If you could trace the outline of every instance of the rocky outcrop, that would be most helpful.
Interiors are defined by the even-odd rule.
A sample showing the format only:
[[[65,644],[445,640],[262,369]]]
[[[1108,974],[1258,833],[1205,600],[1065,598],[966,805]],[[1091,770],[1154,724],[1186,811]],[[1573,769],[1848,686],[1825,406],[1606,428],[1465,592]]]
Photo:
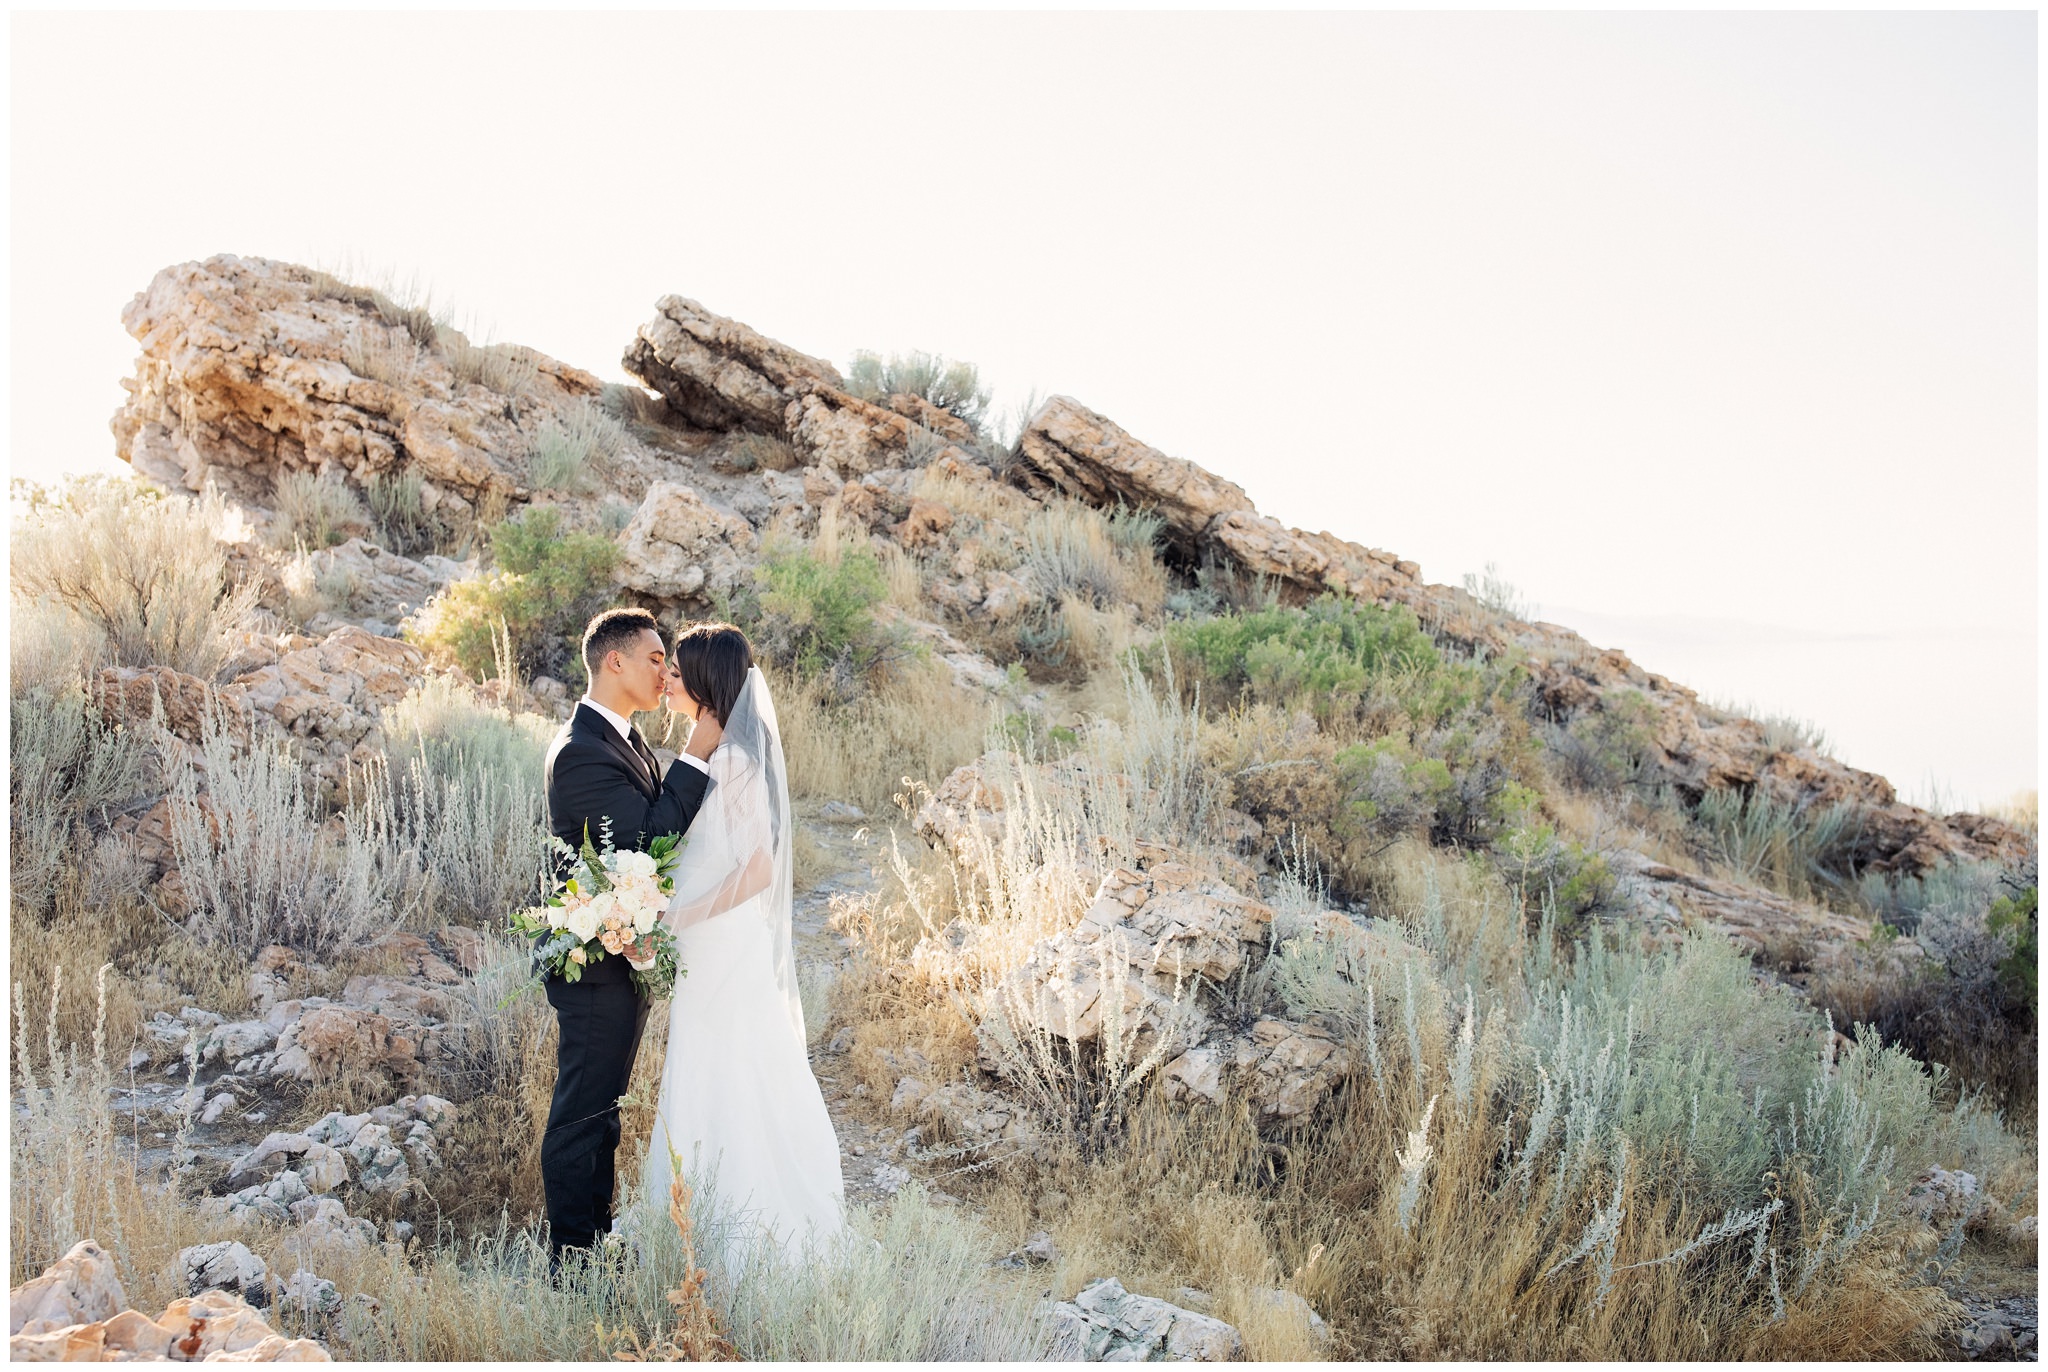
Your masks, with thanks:
[[[299,470],[364,481],[374,474],[408,472],[422,477],[426,511],[459,524],[489,492],[510,500],[528,495],[524,468],[530,433],[565,407],[599,392],[597,378],[528,350],[518,350],[526,383],[510,395],[459,375],[439,332],[421,311],[400,311],[319,271],[271,260],[223,255],[164,269],[123,311],[123,323],[142,348],[127,401],[112,421],[119,456],[140,471],[175,488],[199,491],[209,480],[247,504],[268,508],[275,478]]]
[[[10,1359],[16,1361],[329,1361],[329,1355],[317,1341],[277,1334],[238,1292],[210,1289],[172,1302],[160,1316],[151,1317],[130,1308],[109,1257],[91,1240],[84,1240],[37,1278],[11,1292]],[[183,1276],[202,1285],[233,1285],[267,1293],[265,1265],[241,1244],[229,1243],[184,1250],[178,1257]]]
[[[1605,855],[1620,881],[1620,895],[1633,920],[1654,938],[1669,942],[1682,941],[1684,929],[1697,924],[1731,937],[1753,955],[1777,965],[1787,981],[1803,985],[1809,970],[1827,965],[1836,955],[1871,936],[1870,922],[1812,903],[1799,902],[1759,887],[1678,870],[1633,850],[1616,850]],[[1918,951],[1909,939],[1897,943],[1898,952]]]
[[[267,715],[295,740],[331,790],[340,781],[349,763],[364,764],[381,749],[383,737],[380,725],[382,709],[400,700],[427,675],[426,661],[420,650],[402,640],[383,637],[355,625],[344,625],[317,642],[286,653],[277,662],[237,679],[225,692],[234,694],[249,708]]]
[[[658,600],[708,599],[731,589],[748,577],[758,542],[748,521],[707,504],[690,486],[660,480],[653,484],[620,539],[620,557],[615,575],[623,586]]]
[[[1647,762],[1656,777],[1692,803],[1711,791],[1735,791],[1813,812],[1840,805],[1850,813],[1836,861],[1859,870],[1915,874],[1956,859],[2019,863],[2033,847],[2028,835],[2001,820],[1976,814],[1936,815],[1900,802],[1889,780],[1824,756],[1806,744],[1774,742],[1759,723],[1705,706],[1693,690],[1637,666],[1623,652],[1595,650],[1576,635],[1552,625],[1501,621],[1490,629],[1502,646],[1515,650],[1530,673],[1539,709],[1563,725],[1590,722],[1595,732],[1603,716],[1625,719],[1628,727],[1647,729]]]
[[[1810,806],[1849,805],[1857,814],[1855,839],[1841,860],[1860,869],[1917,873],[1955,858],[2018,862],[2031,845],[2023,833],[2002,821],[1979,815],[1936,816],[1899,803],[1890,782],[1804,748],[1775,748],[1755,721],[1727,717],[1703,705],[1693,691],[1638,667],[1620,652],[1598,650],[1567,628],[1519,620],[1490,609],[1462,589],[1422,582],[1418,565],[1323,533],[1305,533],[1258,513],[1244,490],[1190,462],[1161,453],[1067,396],[1054,396],[1027,421],[1018,444],[1018,479],[1032,490],[1055,490],[1101,507],[1121,503],[1151,510],[1165,518],[1164,537],[1185,563],[1222,555],[1249,574],[1270,577],[1298,598],[1329,592],[1407,606],[1443,638],[1521,659],[1531,673],[1540,706],[1561,726],[1580,716],[1647,713],[1654,721],[1648,761],[1659,778],[1691,802],[1711,790],[1752,790],[1780,803]]]
[[[900,467],[943,458],[972,462],[964,448],[974,440],[968,425],[946,411],[907,394],[890,397],[886,405],[865,401],[825,385],[793,398],[785,413],[785,426],[791,442],[812,463],[847,477],[862,475],[884,467]],[[930,452],[918,453],[918,444],[928,445]]]
[[[670,408],[698,427],[717,430],[745,429],[782,435],[790,402],[821,384],[839,390],[845,383],[831,363],[803,354],[734,320],[712,313],[695,301],[671,294],[657,301],[655,318],[642,325],[621,360],[625,370],[662,395]]]

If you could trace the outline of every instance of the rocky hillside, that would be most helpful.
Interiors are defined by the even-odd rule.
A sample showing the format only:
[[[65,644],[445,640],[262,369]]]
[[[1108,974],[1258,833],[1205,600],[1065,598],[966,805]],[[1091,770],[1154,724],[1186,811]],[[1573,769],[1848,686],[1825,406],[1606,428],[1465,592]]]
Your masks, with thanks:
[[[1721,713],[1682,686],[1381,551],[1261,516],[1246,492],[1059,395],[997,431],[971,368],[859,354],[843,369],[670,295],[624,344],[625,386],[514,345],[478,345],[414,304],[291,264],[224,256],[163,270],[123,315],[143,352],[113,427],[120,455],[154,485],[86,485],[43,501],[15,528],[15,964],[104,964],[90,994],[58,975],[18,1003],[18,1033],[14,1278],[73,1293],[28,1330],[17,1291],[16,1350],[127,1353],[233,1318],[238,1346],[383,1358],[633,1356],[714,1336],[751,1358],[1563,1356],[1917,1356],[1938,1351],[1968,1298],[2004,1302],[2032,1274],[2031,1143],[1926,1065],[1968,1049],[2003,1102],[2032,1101],[2032,831],[1990,816],[1927,814],[1784,726]],[[798,809],[796,947],[813,1066],[839,1135],[847,1194],[888,1271],[821,1265],[794,1278],[787,1299],[891,1311],[841,1327],[722,1293],[718,1328],[678,1334],[666,1258],[621,1254],[623,1287],[533,1281],[552,1021],[502,920],[538,894],[540,749],[581,688],[573,637],[593,608],[619,602],[742,621],[775,669]],[[628,1151],[645,1146],[666,1021],[653,1025],[624,1108]],[[2031,1327],[1982,1314],[1975,1351],[2025,1346]],[[79,1295],[102,1256],[127,1286]],[[667,1217],[690,1243],[687,1197]]]
[[[1523,655],[1544,708],[1559,722],[1602,711],[1620,694],[1654,706],[1656,769],[1687,801],[1732,788],[1807,807],[1850,803],[1862,817],[1857,866],[1914,874],[1956,857],[2014,861],[2028,842],[2013,826],[1980,814],[1933,815],[1900,802],[1888,780],[1768,736],[1760,723],[1710,708],[1691,690],[1559,626],[1496,614],[1460,588],[1426,582],[1415,562],[1323,532],[1296,530],[1260,514],[1242,487],[1149,446],[1077,400],[1056,394],[1027,419],[1011,450],[992,449],[956,416],[907,393],[869,402],[850,394],[837,368],[683,298],[668,295],[627,343],[622,364],[661,398],[636,400],[604,453],[603,492],[635,507],[620,537],[619,594],[662,611],[701,613],[749,567],[770,527],[813,530],[824,511],[922,552],[960,554],[971,540],[957,511],[918,494],[926,468],[971,483],[1001,481],[1039,499],[1055,491],[1107,509],[1121,503],[1161,515],[1168,566],[1182,576],[1217,562],[1274,582],[1291,601],[1326,592],[1409,606],[1446,642]],[[119,455],[147,476],[195,492],[211,482],[262,518],[273,518],[278,480],[297,471],[362,483],[378,476],[418,475],[425,512],[458,528],[534,501],[566,498],[534,485],[529,455],[550,428],[574,427],[603,390],[594,375],[515,345],[483,350],[312,270],[268,260],[222,256],[165,269],[122,315],[143,350],[114,426]],[[338,555],[381,616],[413,608],[457,571],[367,545]],[[1019,598],[1009,579],[964,569],[934,594],[934,612],[948,620],[1002,619]],[[740,470],[727,457],[732,439],[751,433],[786,443],[788,468]]]

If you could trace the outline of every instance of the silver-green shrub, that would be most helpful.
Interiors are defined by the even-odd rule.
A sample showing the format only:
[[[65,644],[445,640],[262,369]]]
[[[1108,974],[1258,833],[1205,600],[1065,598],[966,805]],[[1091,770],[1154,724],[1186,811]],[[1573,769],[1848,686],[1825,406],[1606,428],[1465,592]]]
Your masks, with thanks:
[[[147,787],[151,770],[143,738],[107,718],[91,688],[72,684],[53,691],[39,685],[10,697],[10,821],[12,901],[17,909],[47,913],[61,873],[94,861],[84,849],[86,819],[139,798]]]
[[[206,721],[202,749],[205,785],[203,804],[199,770],[188,764],[178,769],[171,793],[171,834],[191,931],[204,940],[250,953],[273,941],[320,952],[368,937],[376,929],[401,923],[407,912],[407,867],[396,852],[390,820],[371,787],[367,803],[348,807],[338,832],[326,828],[311,796],[304,770],[287,743],[273,738],[241,750],[217,715]]]
[[[114,665],[141,667],[160,665],[209,679],[227,667],[236,649],[236,636],[253,625],[258,587],[229,585],[226,548],[216,533],[228,519],[224,505],[213,495],[197,499],[163,495],[135,480],[79,480],[57,501],[39,504],[14,526],[10,555],[13,590],[20,595],[49,598],[77,616],[100,641],[96,651]]]

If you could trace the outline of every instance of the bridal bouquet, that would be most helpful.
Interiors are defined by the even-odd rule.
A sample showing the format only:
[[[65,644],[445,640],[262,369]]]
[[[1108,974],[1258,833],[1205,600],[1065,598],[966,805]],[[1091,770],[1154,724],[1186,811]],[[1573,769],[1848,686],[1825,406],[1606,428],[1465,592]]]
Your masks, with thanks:
[[[587,832],[580,851],[557,838],[553,845],[580,863],[544,905],[513,913],[513,932],[537,940],[532,956],[537,974],[559,973],[569,983],[579,980],[584,968],[608,956],[625,956],[639,991],[652,1000],[668,997],[679,974],[673,932],[659,922],[672,892],[671,872],[683,840],[675,834],[654,839],[646,852],[614,850],[607,833],[602,851],[593,846]]]

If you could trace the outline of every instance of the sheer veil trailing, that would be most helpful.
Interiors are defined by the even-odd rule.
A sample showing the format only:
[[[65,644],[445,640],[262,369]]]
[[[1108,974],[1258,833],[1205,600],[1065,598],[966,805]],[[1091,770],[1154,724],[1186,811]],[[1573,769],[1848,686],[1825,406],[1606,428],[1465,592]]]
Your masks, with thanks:
[[[800,1044],[806,1037],[793,953],[793,831],[785,762],[777,717],[765,677],[758,666],[751,668],[708,763],[710,782],[703,806],[690,828],[673,874],[675,888],[665,920],[679,933],[706,920],[734,915],[765,920],[772,939],[774,980]],[[687,981],[677,988],[680,996],[689,994]]]

